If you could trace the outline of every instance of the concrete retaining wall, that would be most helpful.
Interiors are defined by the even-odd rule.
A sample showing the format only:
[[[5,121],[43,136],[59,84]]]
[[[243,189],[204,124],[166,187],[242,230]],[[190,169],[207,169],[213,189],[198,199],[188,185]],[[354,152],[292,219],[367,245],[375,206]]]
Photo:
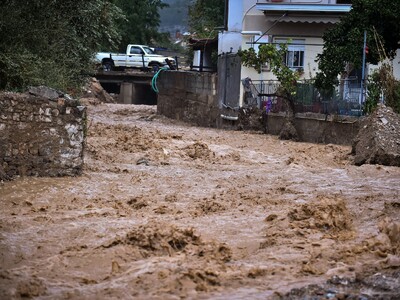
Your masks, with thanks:
[[[359,130],[360,123],[358,118],[352,117],[341,118],[337,116],[328,116],[317,114],[296,114],[295,125],[300,141],[314,143],[346,145],[351,145]],[[267,133],[275,135],[279,135],[284,121],[284,115],[276,114],[269,114],[267,120]]]
[[[250,112],[255,116],[246,116],[245,125],[239,115],[239,121],[233,121],[229,124],[224,123],[220,116],[222,111],[218,102],[217,91],[217,78],[216,74],[205,73],[187,72],[168,71],[161,74],[157,82],[159,90],[157,110],[159,114],[164,115],[170,118],[185,121],[195,125],[207,127],[213,127],[250,130],[264,130],[261,111],[256,109]],[[351,145],[353,140],[357,134],[359,129],[359,122],[357,118],[353,117],[348,117],[328,116],[317,114],[308,113],[306,114],[296,114],[295,126],[297,130],[300,140],[306,142],[331,144]],[[279,135],[284,121],[284,114],[277,114],[269,113],[267,120],[267,133],[275,135]]]
[[[220,112],[217,95],[217,74],[176,71],[161,72],[157,82],[157,86],[159,90],[157,109],[158,113],[167,117],[192,123],[193,124],[206,127],[217,127],[220,121]]]
[[[45,97],[13,93],[0,93],[0,169],[2,168],[7,176],[23,175],[32,176],[60,176],[81,174],[83,165],[84,132],[86,128],[86,109],[76,100],[72,100],[62,97],[50,99]]]

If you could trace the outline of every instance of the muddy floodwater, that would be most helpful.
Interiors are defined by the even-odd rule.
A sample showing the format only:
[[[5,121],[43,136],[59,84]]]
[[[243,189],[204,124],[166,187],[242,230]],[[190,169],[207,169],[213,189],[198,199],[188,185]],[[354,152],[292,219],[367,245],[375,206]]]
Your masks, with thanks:
[[[276,137],[253,132],[231,131],[195,127],[156,115],[156,107],[111,104],[88,107],[88,134],[83,175],[79,177],[55,178],[21,178],[0,184],[0,299],[34,298],[41,299],[360,299],[400,299],[400,168],[375,165],[352,166],[349,146],[321,145],[280,140]]]

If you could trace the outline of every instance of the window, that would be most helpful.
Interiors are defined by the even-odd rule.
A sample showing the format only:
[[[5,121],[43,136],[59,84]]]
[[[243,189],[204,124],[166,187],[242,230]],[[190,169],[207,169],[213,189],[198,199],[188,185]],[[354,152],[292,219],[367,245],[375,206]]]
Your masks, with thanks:
[[[296,39],[290,40],[292,39],[275,39],[274,42],[278,44],[283,44],[288,43],[288,50],[284,58],[284,62],[289,68],[296,69],[304,68],[304,60],[305,44],[305,40]]]
[[[131,54],[142,54],[143,52],[141,48],[133,46],[132,48],[131,46],[130,53]]]
[[[151,54],[156,54],[153,50],[152,48],[148,47],[143,47],[145,52],[148,54],[153,55]]]

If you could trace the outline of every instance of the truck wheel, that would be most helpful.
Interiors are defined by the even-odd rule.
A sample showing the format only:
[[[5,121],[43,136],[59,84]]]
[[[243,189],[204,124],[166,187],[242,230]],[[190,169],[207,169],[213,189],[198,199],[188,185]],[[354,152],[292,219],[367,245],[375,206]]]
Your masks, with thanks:
[[[114,67],[113,63],[110,61],[105,61],[102,63],[103,69],[103,71],[112,71],[113,67]]]
[[[162,67],[162,64],[155,62],[150,62],[149,64],[149,68],[154,71],[156,72],[157,71]]]

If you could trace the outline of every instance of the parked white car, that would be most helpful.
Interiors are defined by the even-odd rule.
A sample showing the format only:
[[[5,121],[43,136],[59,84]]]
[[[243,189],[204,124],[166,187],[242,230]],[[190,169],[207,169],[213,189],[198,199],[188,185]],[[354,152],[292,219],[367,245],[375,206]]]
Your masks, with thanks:
[[[156,54],[153,48],[143,45],[128,44],[126,54],[113,53],[101,52],[96,54],[96,61],[101,63],[104,71],[109,71],[115,68],[121,67],[126,68],[147,68],[162,67],[167,65],[167,60],[169,60],[172,65],[175,65],[176,63],[174,58]]]

